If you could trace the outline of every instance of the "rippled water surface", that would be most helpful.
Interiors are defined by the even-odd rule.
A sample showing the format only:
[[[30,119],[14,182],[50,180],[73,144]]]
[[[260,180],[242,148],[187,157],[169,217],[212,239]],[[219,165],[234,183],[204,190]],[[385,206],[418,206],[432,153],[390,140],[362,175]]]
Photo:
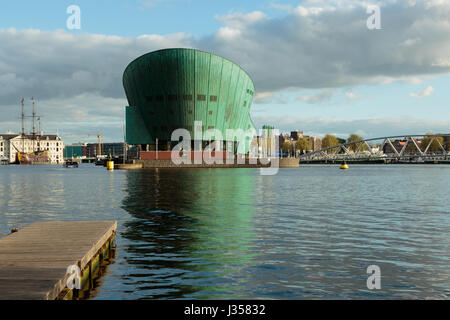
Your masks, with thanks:
[[[355,165],[345,172],[335,166],[303,166],[297,169],[281,169],[276,176],[261,176],[258,169],[182,169],[108,172],[105,168],[86,164],[77,169],[67,169],[60,166],[0,166],[0,232],[6,233],[11,227],[21,227],[37,221],[72,220],[118,220],[118,255],[114,264],[110,265],[100,287],[94,294],[93,299],[215,299],[228,298],[297,299],[361,299],[450,298],[450,165]],[[378,265],[381,270],[381,290],[369,290],[366,285],[368,265]]]

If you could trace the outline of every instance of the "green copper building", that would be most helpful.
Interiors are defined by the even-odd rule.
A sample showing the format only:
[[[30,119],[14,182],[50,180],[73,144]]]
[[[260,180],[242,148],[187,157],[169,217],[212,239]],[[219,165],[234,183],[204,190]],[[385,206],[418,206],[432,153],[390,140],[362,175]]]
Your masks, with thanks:
[[[171,134],[175,129],[186,128],[194,138],[194,121],[202,121],[202,132],[214,128],[220,131],[225,139],[227,129],[255,129],[249,115],[254,93],[254,85],[249,75],[235,63],[222,57],[210,53],[192,49],[165,49],[146,54],[132,61],[127,67],[123,76],[123,84],[129,105],[126,109],[126,140],[128,144],[152,146],[158,141],[159,147],[164,147],[171,138]]]

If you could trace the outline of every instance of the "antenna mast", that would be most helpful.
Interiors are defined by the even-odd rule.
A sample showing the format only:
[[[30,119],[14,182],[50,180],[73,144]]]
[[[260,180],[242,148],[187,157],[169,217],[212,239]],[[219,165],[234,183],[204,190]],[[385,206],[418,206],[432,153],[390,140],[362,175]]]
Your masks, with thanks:
[[[21,103],[21,112],[22,128],[21,134],[22,142],[22,152],[24,152],[24,140],[25,136],[24,127],[24,98],[22,98]]]
[[[35,124],[36,113],[35,112],[35,102],[34,97],[31,98],[32,102],[32,120],[33,124],[32,133],[32,146],[33,150],[32,150],[34,153],[35,149],[36,131]]]

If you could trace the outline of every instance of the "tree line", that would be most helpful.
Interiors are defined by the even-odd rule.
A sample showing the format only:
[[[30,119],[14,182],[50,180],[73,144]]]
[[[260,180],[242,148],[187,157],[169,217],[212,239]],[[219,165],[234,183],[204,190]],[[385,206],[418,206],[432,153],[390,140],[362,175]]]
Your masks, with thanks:
[[[357,134],[352,134],[346,139],[341,139],[331,134],[326,134],[322,140],[321,148],[327,148],[342,144],[356,142],[346,147],[353,152],[360,151],[368,151],[367,143],[357,141],[362,141],[365,139]],[[425,138],[416,141],[422,151],[425,151],[428,145],[430,144],[427,151],[440,151],[441,149],[440,145],[442,145],[446,151],[450,151],[450,138],[445,139],[441,136],[437,136],[435,140],[433,137],[434,133],[429,132]],[[312,149],[311,141],[305,137],[301,137],[293,144],[289,141],[284,142],[281,147],[282,151],[289,154],[310,152]],[[418,151],[414,143],[409,142],[406,148],[406,152],[413,152]],[[327,151],[327,153],[333,153],[339,151],[338,148],[332,148]],[[429,143],[433,139],[433,142]]]

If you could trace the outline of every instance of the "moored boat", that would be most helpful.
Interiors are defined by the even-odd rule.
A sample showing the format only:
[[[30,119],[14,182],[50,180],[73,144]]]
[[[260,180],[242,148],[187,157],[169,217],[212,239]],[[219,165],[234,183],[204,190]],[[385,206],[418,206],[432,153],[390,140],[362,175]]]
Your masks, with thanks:
[[[43,151],[38,151],[25,153],[21,152],[18,152],[17,155],[18,162],[21,164],[49,164],[51,163],[49,151],[45,150]]]
[[[78,168],[78,162],[74,161],[67,161],[64,163],[64,167],[69,168]]]

